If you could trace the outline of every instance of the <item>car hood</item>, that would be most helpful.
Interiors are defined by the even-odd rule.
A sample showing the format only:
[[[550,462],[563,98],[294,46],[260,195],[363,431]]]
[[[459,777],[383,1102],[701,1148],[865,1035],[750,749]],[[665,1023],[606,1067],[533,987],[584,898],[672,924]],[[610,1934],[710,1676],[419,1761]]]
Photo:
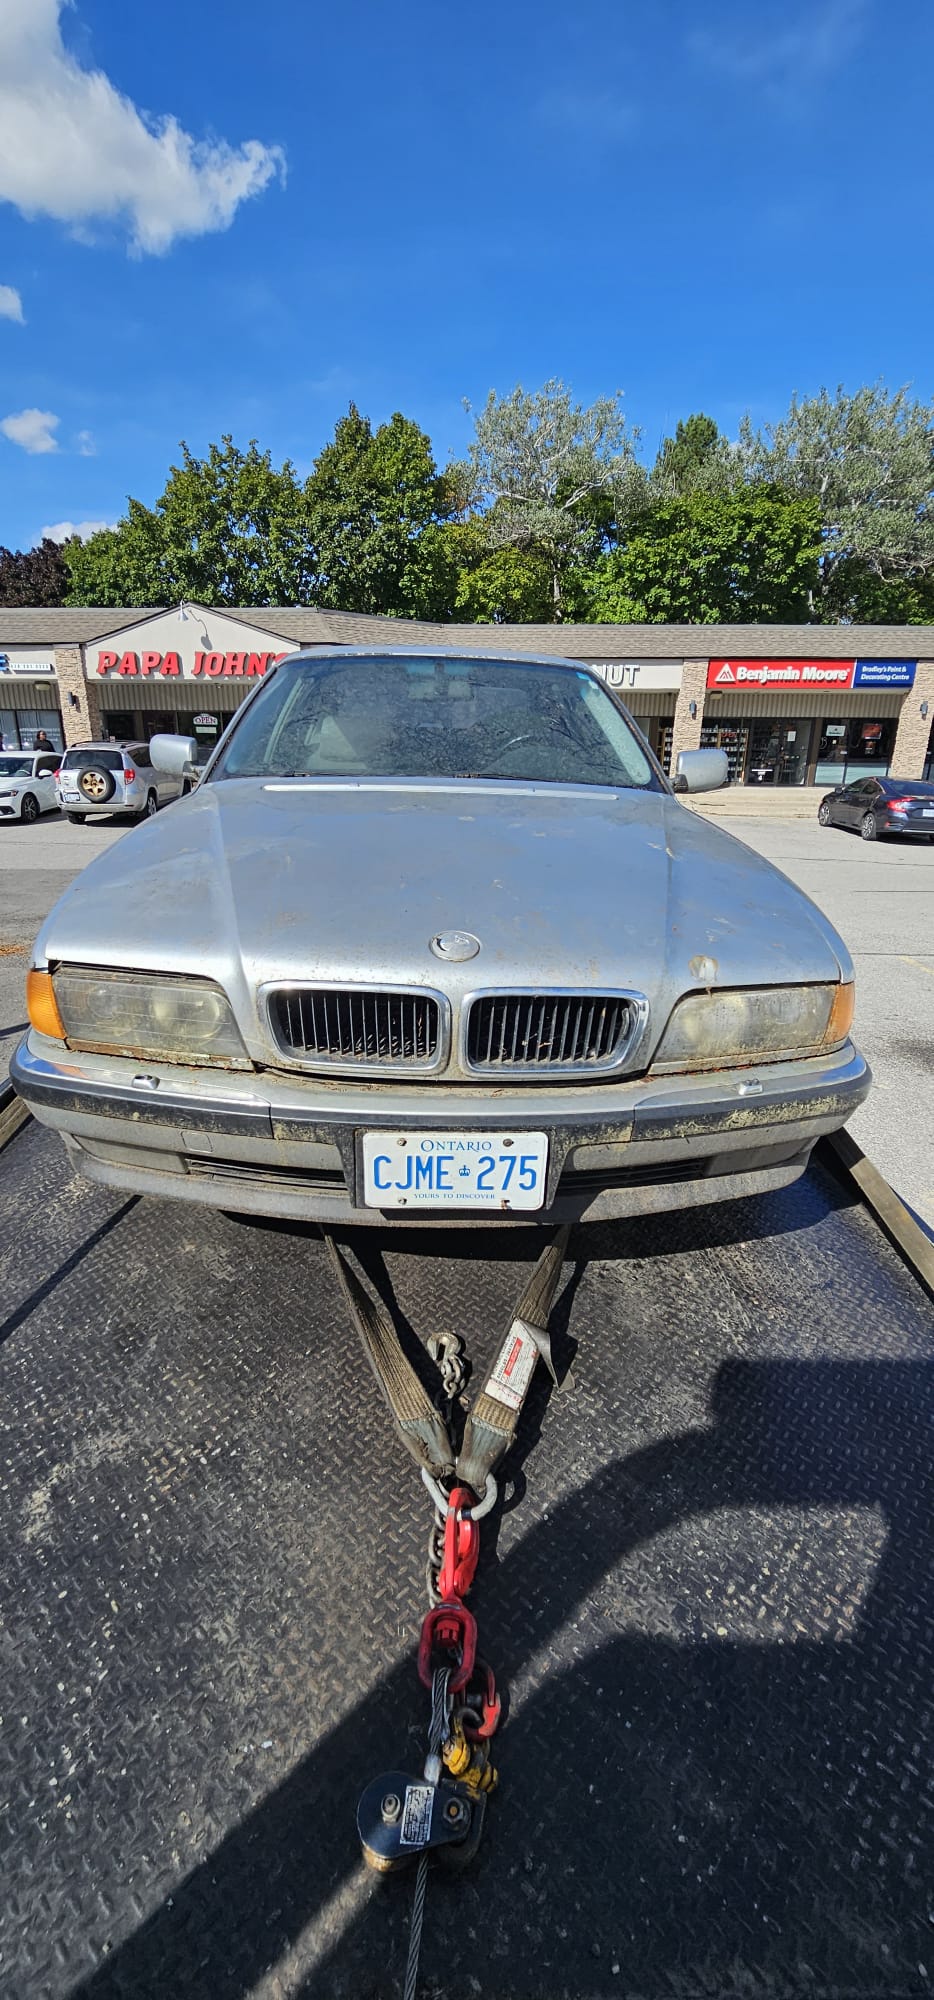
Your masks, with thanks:
[[[853,976],[845,948],[822,914],[793,884],[747,847],[663,793],[483,783],[281,782],[240,780],[212,783],[131,833],[83,871],[53,910],[38,939],[36,959],[197,973],[219,980],[229,993],[250,1052],[262,1060],[264,1040],[256,989],[269,979],[425,985],[459,998],[480,988],[543,987],[635,990],[649,999],[655,1042],[678,995],[697,987],[808,981]],[[431,938],[452,928],[474,933],[482,949],[466,964],[443,963],[430,951]]]

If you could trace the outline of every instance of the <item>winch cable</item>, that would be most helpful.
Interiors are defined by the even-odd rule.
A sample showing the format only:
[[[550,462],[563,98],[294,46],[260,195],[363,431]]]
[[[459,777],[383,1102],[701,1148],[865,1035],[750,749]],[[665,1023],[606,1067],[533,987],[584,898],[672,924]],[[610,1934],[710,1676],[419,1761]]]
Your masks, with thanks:
[[[415,2000],[430,1851],[452,1868],[463,1866],[475,1854],[483,1828],[487,1796],[498,1780],[490,1759],[490,1741],[499,1723],[501,1705],[492,1669],[477,1656],[477,1624],[463,1600],[473,1581],[479,1554],[479,1523],[498,1498],[494,1470],[512,1443],[537,1360],[541,1355],[557,1387],[548,1326],[567,1250],[570,1228],[562,1225],[546,1245],[522,1291],[505,1336],[466,1419],[460,1451],[402,1347],[390,1315],[381,1302],[372,1299],[330,1233],[323,1231],[328,1254],[367,1356],[404,1445],[418,1465],[435,1507],[429,1543],[428,1592],[431,1608],[423,1621],[418,1652],[418,1675],[433,1697],[428,1753],[421,1780],[398,1770],[383,1774],[366,1788],[357,1807],[358,1830],[367,1865],[388,1872],[418,1861],[403,2000]],[[443,1372],[443,1392],[454,1407],[461,1342],[451,1335],[438,1344],[449,1348]],[[439,1483],[443,1477],[454,1481],[449,1492]]]

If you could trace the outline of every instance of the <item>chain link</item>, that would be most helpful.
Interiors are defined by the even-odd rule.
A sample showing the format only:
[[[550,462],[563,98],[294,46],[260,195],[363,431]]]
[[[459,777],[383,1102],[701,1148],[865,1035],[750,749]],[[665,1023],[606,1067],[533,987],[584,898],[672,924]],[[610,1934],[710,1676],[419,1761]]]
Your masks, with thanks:
[[[464,1340],[452,1331],[429,1336],[426,1341],[427,1352],[438,1367],[444,1396],[449,1407],[464,1390],[467,1379],[467,1366]]]

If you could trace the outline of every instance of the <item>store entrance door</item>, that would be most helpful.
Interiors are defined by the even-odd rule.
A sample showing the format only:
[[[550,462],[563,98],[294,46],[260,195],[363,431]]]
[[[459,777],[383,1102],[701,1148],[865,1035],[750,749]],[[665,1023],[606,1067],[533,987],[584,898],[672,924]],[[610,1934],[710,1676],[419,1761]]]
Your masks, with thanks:
[[[745,779],[749,784],[804,785],[807,779],[812,724],[810,720],[754,718],[750,724]]]
[[[177,714],[175,708],[156,711],[144,711],[142,715],[143,730],[146,741],[150,741],[154,735],[165,733],[173,734],[177,732]]]

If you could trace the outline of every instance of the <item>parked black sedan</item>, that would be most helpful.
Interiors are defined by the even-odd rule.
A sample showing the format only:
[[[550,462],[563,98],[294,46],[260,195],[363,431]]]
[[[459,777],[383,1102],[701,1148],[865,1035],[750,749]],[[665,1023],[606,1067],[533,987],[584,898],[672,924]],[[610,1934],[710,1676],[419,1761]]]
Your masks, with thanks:
[[[821,802],[817,816],[822,826],[839,825],[858,830],[864,839],[870,841],[891,834],[934,840],[934,783],[922,780],[868,777],[831,791]]]

